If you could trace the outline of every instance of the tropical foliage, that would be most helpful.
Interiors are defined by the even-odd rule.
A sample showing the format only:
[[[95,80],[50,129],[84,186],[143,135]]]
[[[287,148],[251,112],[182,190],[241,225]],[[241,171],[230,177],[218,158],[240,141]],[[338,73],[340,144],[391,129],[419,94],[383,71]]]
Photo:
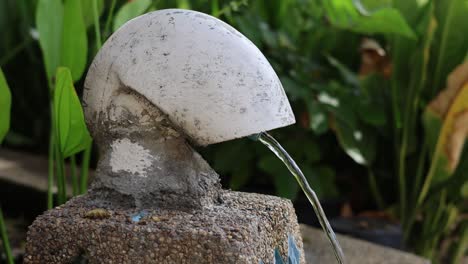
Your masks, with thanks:
[[[91,149],[91,140],[85,126],[79,100],[84,74],[92,59],[105,40],[126,21],[145,12],[166,8],[188,8],[212,14],[234,26],[256,44],[264,53],[278,74],[289,97],[298,121],[296,125],[272,132],[298,162],[320,198],[343,197],[349,194],[352,184],[358,177],[339,183],[347,175],[366,174],[367,182],[359,182],[360,191],[370,195],[376,208],[387,211],[400,220],[408,248],[435,260],[440,260],[439,248],[443,241],[451,248],[443,261],[457,263],[467,250],[468,151],[465,143],[468,132],[468,63],[464,61],[468,52],[468,43],[467,0],[274,0],[268,1],[230,0],[132,0],[34,0],[24,1],[0,0],[0,64],[12,88],[11,128],[7,135],[10,118],[10,93],[4,76],[0,71],[0,140],[5,135],[5,144],[47,151],[42,142],[49,141],[49,206],[64,203],[68,196],[65,186],[65,177],[71,177],[74,195],[86,191]],[[277,194],[292,199],[301,199],[298,186],[283,166],[262,146],[245,138],[204,149],[203,154],[233,190],[273,186]],[[71,172],[65,172],[64,166],[66,159],[72,166]],[[58,191],[55,199],[52,191],[55,185]],[[83,164],[79,174],[77,162]]]

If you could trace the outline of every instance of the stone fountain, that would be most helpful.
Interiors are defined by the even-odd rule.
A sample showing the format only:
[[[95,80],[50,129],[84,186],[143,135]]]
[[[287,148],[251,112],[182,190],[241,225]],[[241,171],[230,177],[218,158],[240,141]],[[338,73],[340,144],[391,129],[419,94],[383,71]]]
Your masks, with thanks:
[[[171,9],[152,12],[131,20],[111,36],[99,52],[90,67],[85,83],[84,108],[88,126],[99,149],[99,159],[96,176],[88,194],[74,198],[65,204],[49,211],[37,218],[29,229],[26,250],[25,263],[257,263],[272,263],[275,247],[286,256],[288,236],[292,235],[302,252],[302,242],[295,213],[291,201],[271,196],[222,190],[216,173],[191,146],[204,146],[246,136],[292,124],[295,119],[279,79],[266,59],[254,44],[232,27],[213,17],[194,11]],[[304,253],[300,262],[305,264]]]

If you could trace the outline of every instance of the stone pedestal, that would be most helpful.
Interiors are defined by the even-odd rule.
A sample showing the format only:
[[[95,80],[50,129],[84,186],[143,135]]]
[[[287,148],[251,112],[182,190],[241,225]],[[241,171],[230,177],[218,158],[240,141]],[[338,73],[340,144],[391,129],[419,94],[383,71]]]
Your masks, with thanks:
[[[152,208],[144,209],[137,209],[109,203],[112,199],[95,199],[92,194],[74,198],[64,205],[49,211],[36,219],[29,229],[24,263],[115,263],[119,264],[156,263],[237,263],[257,263],[261,260],[265,263],[272,263],[275,248],[279,248],[282,255],[287,256],[287,238],[289,233],[293,236],[302,253],[301,263],[305,263],[302,240],[294,209],[290,201],[276,197],[246,193],[223,191],[218,202],[213,205],[202,209],[185,211]]]

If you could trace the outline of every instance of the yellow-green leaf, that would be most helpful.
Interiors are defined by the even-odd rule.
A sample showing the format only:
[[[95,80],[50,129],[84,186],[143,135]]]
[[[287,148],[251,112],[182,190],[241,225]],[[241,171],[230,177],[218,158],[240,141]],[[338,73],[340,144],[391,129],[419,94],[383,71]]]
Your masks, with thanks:
[[[71,71],[74,83],[75,82],[80,79],[86,67],[87,55],[87,39],[85,22],[84,22],[80,0],[66,0],[64,7],[63,29],[62,36],[62,40],[60,60],[60,66],[68,67]]]
[[[11,98],[11,94],[7,83],[1,68],[0,69],[0,144],[8,131],[9,130],[10,120]]]
[[[54,92],[54,113],[55,129],[60,145],[60,149],[64,158],[68,157],[85,149],[89,145],[91,138],[87,129],[82,108],[74,87],[70,70],[64,67],[58,67],[56,75],[56,84]]]
[[[446,88],[429,104],[426,110],[424,119],[426,132],[430,136],[429,141],[434,141],[434,134],[432,130],[436,130],[440,127],[433,153],[430,168],[426,180],[421,192],[418,203],[422,202],[430,187],[447,179],[453,174],[458,165],[460,158],[468,133],[468,62],[459,66],[449,75]]]

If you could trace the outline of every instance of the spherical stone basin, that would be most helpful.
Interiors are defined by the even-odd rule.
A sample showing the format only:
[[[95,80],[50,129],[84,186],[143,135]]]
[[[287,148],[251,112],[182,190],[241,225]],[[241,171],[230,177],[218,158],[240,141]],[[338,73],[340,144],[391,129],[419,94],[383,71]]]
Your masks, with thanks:
[[[266,264],[273,263],[274,248],[278,248],[283,255],[287,256],[287,240],[289,233],[294,237],[302,255],[301,263],[305,263],[302,239],[292,203],[288,200],[276,197],[257,194],[223,191],[217,204],[207,208],[186,211],[152,208],[144,210],[124,207],[106,202],[113,200],[94,199],[92,194],[74,198],[64,205],[49,211],[37,218],[30,227],[28,233],[25,259],[24,263],[79,263],[84,260],[91,264],[96,263],[211,263],[257,263],[261,260]],[[101,192],[98,197],[103,197]]]

